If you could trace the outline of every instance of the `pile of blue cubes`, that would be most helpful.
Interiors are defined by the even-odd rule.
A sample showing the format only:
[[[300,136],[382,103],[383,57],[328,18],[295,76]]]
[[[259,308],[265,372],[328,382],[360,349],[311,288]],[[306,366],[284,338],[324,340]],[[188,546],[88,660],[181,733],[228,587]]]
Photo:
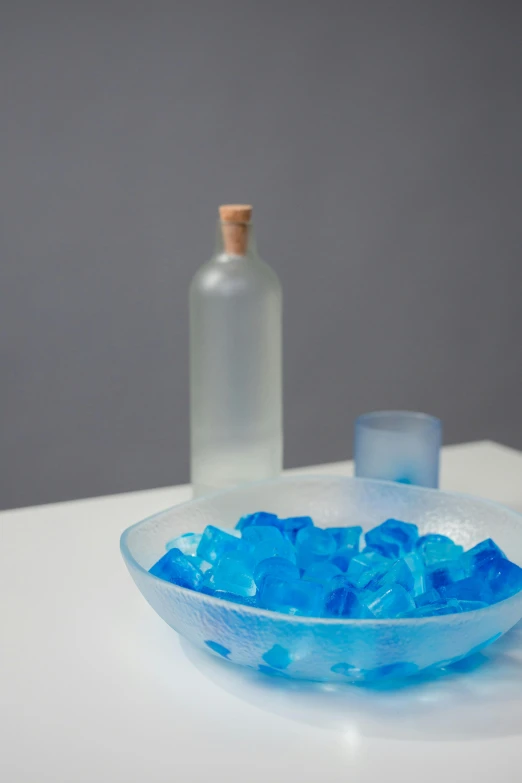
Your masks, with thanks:
[[[152,575],[183,587],[236,603],[287,614],[313,617],[366,619],[417,618],[465,612],[485,607],[511,596],[522,589],[522,569],[510,561],[490,538],[465,551],[448,537],[436,533],[419,536],[417,525],[389,519],[366,533],[361,545],[362,528],[358,526],[320,529],[309,516],[282,518],[268,512],[257,512],[241,518],[233,532],[210,525],[200,534],[188,533],[168,542],[166,554],[149,570]]]

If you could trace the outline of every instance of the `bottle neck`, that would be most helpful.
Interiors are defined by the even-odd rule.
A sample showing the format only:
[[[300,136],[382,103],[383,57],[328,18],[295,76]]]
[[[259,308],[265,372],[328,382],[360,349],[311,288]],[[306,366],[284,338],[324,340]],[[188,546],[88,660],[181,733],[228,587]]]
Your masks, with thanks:
[[[256,256],[257,252],[251,223],[238,223],[218,221],[216,239],[216,255],[220,257],[249,257]]]

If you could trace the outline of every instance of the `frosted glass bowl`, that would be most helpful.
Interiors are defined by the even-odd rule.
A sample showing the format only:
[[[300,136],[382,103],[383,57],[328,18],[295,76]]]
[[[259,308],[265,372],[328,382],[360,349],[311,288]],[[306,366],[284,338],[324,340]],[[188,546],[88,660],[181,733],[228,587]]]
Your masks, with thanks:
[[[467,548],[491,536],[513,561],[522,565],[522,516],[504,507],[484,500],[440,491],[371,480],[318,476],[298,476],[250,485],[188,502],[157,514],[127,529],[121,536],[121,550],[129,572],[146,600],[172,628],[195,644],[234,663],[279,676],[306,680],[372,682],[386,678],[401,678],[431,667],[447,666],[489,645],[516,624],[522,617],[522,592],[493,606],[461,614],[397,620],[344,620],[295,617],[235,604],[173,585],[150,575],[147,570],[164,554],[166,541],[187,531],[201,532],[207,524],[232,528],[241,516],[261,509],[282,516],[311,515],[318,526],[362,525],[364,531],[391,517],[418,524],[420,533],[437,532],[447,535]]]

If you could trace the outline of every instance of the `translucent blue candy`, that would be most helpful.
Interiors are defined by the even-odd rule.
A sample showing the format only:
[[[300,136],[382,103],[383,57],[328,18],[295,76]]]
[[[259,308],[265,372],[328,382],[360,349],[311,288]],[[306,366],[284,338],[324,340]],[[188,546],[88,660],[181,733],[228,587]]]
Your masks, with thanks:
[[[316,582],[317,583],[324,586],[328,584],[334,577],[343,575],[343,572],[335,565],[331,562],[327,561],[320,561],[312,564],[306,569],[302,577],[306,581]]]
[[[434,589],[430,589],[414,598],[415,604],[417,608],[430,605],[431,604],[436,604],[440,603],[441,599],[441,593]]]
[[[372,616],[378,618],[395,618],[415,609],[415,604],[410,594],[400,585],[386,586],[375,592],[364,590],[359,597]]]
[[[464,553],[463,560],[467,567],[470,574],[476,569],[484,567],[490,562],[500,558],[505,560],[505,555],[491,538],[483,541]]]
[[[360,602],[358,593],[346,580],[338,579],[334,579],[332,583],[333,589],[327,590],[324,600],[324,606],[323,613],[325,617],[336,618],[353,618],[362,617],[365,613],[364,608]]]
[[[376,578],[380,574],[386,573],[393,562],[374,551],[364,552],[355,556],[351,559],[346,573],[346,577],[353,586],[360,589],[364,588],[371,580]]]
[[[250,564],[246,557],[240,552],[232,552],[222,557],[204,577],[204,585],[210,587],[215,591],[226,592],[241,596],[248,597],[255,596],[257,589],[256,585]]]
[[[522,590],[522,568],[503,557],[500,557],[490,562],[487,574],[488,584],[495,602],[502,600],[511,596]],[[481,570],[485,567],[481,565]]]
[[[427,582],[428,588],[440,589],[440,588],[465,578],[466,572],[463,562],[460,560],[452,560],[442,561],[436,564],[427,567]]]
[[[458,601],[451,599],[450,601],[446,602],[442,600],[438,602],[417,607],[403,614],[402,617],[427,617],[460,613],[463,611]]]
[[[242,517],[236,525],[236,529],[242,531],[247,528],[253,526],[273,526],[283,532],[284,528],[283,521],[279,519],[277,515],[262,511]]]
[[[365,538],[367,545],[377,550],[385,556],[394,559],[400,558],[412,551],[418,538],[418,529],[416,525],[392,519],[389,519],[380,525],[367,532]]]
[[[327,530],[314,527],[305,527],[300,530],[296,537],[296,547],[297,563],[300,569],[307,569],[312,563],[329,559],[334,553],[336,549],[336,542],[334,536]]]
[[[412,573],[403,559],[390,563],[389,565],[382,568],[373,569],[374,573],[365,586],[365,590],[375,591],[387,585],[399,584],[410,593],[413,593],[414,581]]]
[[[242,530],[242,538],[254,565],[266,559],[273,557],[280,557],[295,562],[296,554],[293,546],[290,541],[286,539],[276,527],[272,526],[252,526]]]
[[[202,534],[187,533],[170,540],[166,545],[166,550],[177,548],[184,554],[190,556],[195,556],[200,542],[202,538]]]
[[[493,601],[493,597],[491,589],[487,581],[477,574],[472,576],[464,578],[448,584],[440,586],[439,591],[442,598],[446,600],[455,599],[459,601],[479,600],[489,604]]]
[[[359,550],[359,543],[362,532],[362,527],[358,526],[351,526],[349,527],[335,527],[327,528],[330,533],[334,536],[338,548],[351,548],[356,554]]]
[[[258,595],[258,605],[263,608],[286,614],[308,616],[320,616],[322,607],[323,593],[322,587],[316,583],[295,579],[281,579],[273,577],[267,577],[264,581]]]
[[[486,607],[488,605],[486,602],[470,600],[462,600],[457,602],[458,603],[462,612],[472,611]]]
[[[190,589],[197,590],[204,576],[198,567],[192,562],[192,558],[185,556],[178,548],[173,548],[167,551],[165,555],[151,567],[149,571],[152,575],[164,580]]]
[[[295,579],[299,579],[299,570],[295,564],[287,559],[279,557],[270,557],[259,562],[254,569],[254,579],[258,588],[261,588],[263,582],[266,577],[271,576],[284,579],[288,578]]]
[[[449,538],[443,535],[435,534],[428,534],[419,538],[416,544],[416,549],[421,554],[426,565],[429,566],[437,563],[441,561],[458,559],[462,555],[463,547],[457,545]]]
[[[209,524],[204,530],[197,549],[197,556],[210,563],[214,563],[226,554],[237,549],[241,546],[241,539]]]
[[[413,595],[416,596],[420,595],[426,591],[426,586],[427,582],[426,577],[426,569],[422,558],[418,552],[412,552],[404,556],[403,560],[411,572],[413,577]]]
[[[306,527],[313,527],[314,525],[312,518],[308,516],[301,516],[299,517],[293,517],[282,519],[283,527],[283,531],[286,537],[293,543],[295,543],[296,536],[300,530]]]
[[[329,563],[330,562],[339,568],[342,572],[346,572],[352,559],[357,553],[357,551],[350,547],[343,547],[338,549],[330,559]]]

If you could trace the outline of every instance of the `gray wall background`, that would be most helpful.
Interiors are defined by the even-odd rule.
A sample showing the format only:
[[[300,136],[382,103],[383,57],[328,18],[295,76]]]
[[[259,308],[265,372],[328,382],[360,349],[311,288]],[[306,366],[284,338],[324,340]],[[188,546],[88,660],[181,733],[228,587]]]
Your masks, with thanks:
[[[521,362],[522,7],[519,2],[467,0],[256,1],[252,0],[121,1],[3,0],[0,9],[0,290],[1,426],[0,505],[7,507],[183,482],[188,479],[187,287],[194,270],[212,253],[217,204],[229,201],[252,201],[261,254],[278,270],[285,290],[285,372],[286,462],[290,467],[350,457],[352,420],[359,412],[388,406],[427,410],[444,418],[447,443],[488,437],[522,448]]]

